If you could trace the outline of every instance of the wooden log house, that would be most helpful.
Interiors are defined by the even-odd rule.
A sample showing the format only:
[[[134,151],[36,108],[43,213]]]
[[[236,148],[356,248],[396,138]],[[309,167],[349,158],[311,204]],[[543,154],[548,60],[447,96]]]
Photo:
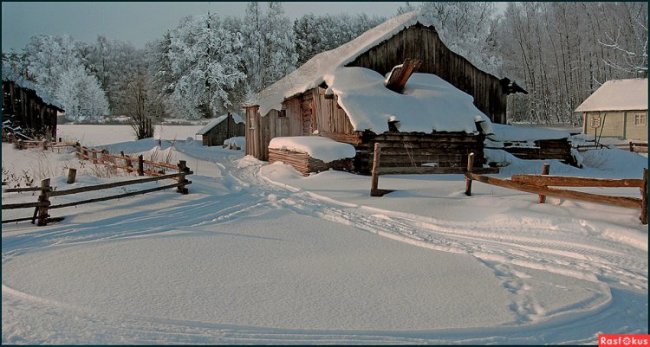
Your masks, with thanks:
[[[460,173],[466,162],[468,153],[475,152],[477,164],[484,163],[482,148],[483,138],[476,128],[462,131],[451,131],[427,128],[405,131],[389,132],[384,129],[369,129],[355,125],[344,108],[340,95],[327,81],[337,69],[358,67],[372,70],[384,76],[402,63],[402,70],[437,75],[455,88],[470,95],[478,113],[486,115],[492,122],[506,123],[506,96],[514,92],[526,92],[506,78],[501,79],[476,67],[465,58],[453,52],[443,43],[434,27],[421,19],[416,13],[408,13],[389,20],[336,49],[318,54],[302,66],[258,94],[255,101],[244,106],[246,113],[246,153],[262,160],[268,160],[268,143],[274,137],[318,135],[354,145],[358,150],[354,170],[363,173],[370,172],[369,164],[374,143],[379,142],[391,148],[382,163],[399,167],[418,167],[430,165],[434,173],[436,168],[457,168]],[[400,76],[392,81],[407,83],[409,76]],[[395,87],[388,84],[393,93],[400,93],[404,86]],[[414,67],[403,67],[410,61],[417,61]],[[459,115],[447,114],[450,120]]]
[[[60,106],[51,101],[44,101],[47,97],[38,94],[34,89],[28,87],[32,85],[28,82],[19,82],[3,78],[2,84],[3,96],[3,102],[2,106],[3,112],[2,119],[3,123],[13,128],[21,127],[22,131],[36,137],[47,137],[56,138],[57,130],[57,113],[65,111]]]

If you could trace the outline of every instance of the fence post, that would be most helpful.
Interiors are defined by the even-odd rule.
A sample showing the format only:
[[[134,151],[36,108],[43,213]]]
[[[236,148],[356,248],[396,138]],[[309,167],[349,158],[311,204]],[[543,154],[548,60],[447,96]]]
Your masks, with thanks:
[[[97,164],[98,163],[97,158],[97,152],[95,150],[91,150],[92,156],[91,156],[93,164]]]
[[[549,175],[550,171],[550,164],[544,162],[542,170],[542,175]],[[539,194],[539,197],[538,202],[541,204],[545,203],[546,199],[546,196],[542,194]]]
[[[185,186],[185,183],[187,183],[187,181],[185,177],[186,174],[189,170],[186,165],[186,161],[182,160],[179,160],[178,166],[179,174],[178,181],[180,185],[178,186],[177,191],[178,192],[182,194],[188,194],[188,190]]]
[[[69,168],[68,173],[66,184],[71,184],[75,182],[76,176],[76,169],[72,168]]]
[[[642,199],[641,210],[641,215],[640,217],[641,223],[645,225],[648,224],[648,170],[646,167],[643,172],[643,182],[641,190]]]
[[[373,164],[371,174],[372,174],[370,195],[374,197],[382,196],[381,192],[378,189],[379,172],[381,148],[380,149],[380,144],[376,142],[374,145],[373,160]]]
[[[473,169],[474,159],[474,153],[472,152],[473,153],[469,153],[468,157],[467,166],[467,174],[472,173]],[[471,196],[472,180],[470,177],[466,176],[466,188],[465,193],[467,196]]]
[[[133,166],[132,162],[131,157],[127,156],[124,156],[126,163],[128,173],[131,173],[133,170]]]
[[[41,145],[43,150],[47,150],[48,148],[47,144],[47,140],[45,139],[44,138],[41,142]]]
[[[138,156],[138,175],[140,176],[144,176],[144,163],[143,156],[142,154]]]
[[[43,226],[47,225],[48,209],[50,205],[49,197],[50,187],[50,179],[48,178],[41,181],[40,192],[41,192],[38,201],[42,205],[38,207],[38,226]]]
[[[630,141],[629,144],[629,150],[630,152],[634,152],[634,145],[632,141]]]

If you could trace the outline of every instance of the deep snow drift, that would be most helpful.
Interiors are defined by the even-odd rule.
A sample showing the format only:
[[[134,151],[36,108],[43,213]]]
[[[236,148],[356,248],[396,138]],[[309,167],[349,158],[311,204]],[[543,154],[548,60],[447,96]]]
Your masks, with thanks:
[[[534,195],[475,183],[473,197],[465,197],[462,175],[380,176],[380,188],[396,190],[381,198],[369,198],[370,178],[331,170],[305,178],[283,163],[267,165],[237,151],[201,146],[199,141],[178,141],[186,129],[166,128],[175,134],[160,143],[165,151],[173,144],[172,162],[185,159],[193,171],[188,196],[169,191],[51,211],[53,216],[66,216],[62,222],[38,228],[26,223],[2,225],[2,343],[210,343],[325,343],[344,344],[453,343],[594,343],[597,333],[647,333],[647,228],[638,222],[639,211],[549,197],[541,206]],[[639,177],[647,158],[616,149],[584,153],[585,170],[551,162],[551,173],[604,177]],[[3,168],[9,166],[15,171],[47,165],[55,186],[65,189],[65,168],[80,164],[71,153],[16,151],[3,143]],[[119,139],[102,144],[112,152],[148,153],[159,144],[156,140],[133,141]],[[74,186],[126,179],[118,175],[94,178],[92,164],[87,164]],[[511,159],[513,163],[499,175],[539,171],[542,163]],[[31,194],[3,193],[3,202],[34,201]],[[599,193],[638,196],[638,189],[606,189]],[[98,142],[105,127],[78,130]],[[15,211],[3,211],[3,219],[16,218]],[[75,126],[68,126],[68,136],[79,136]]]

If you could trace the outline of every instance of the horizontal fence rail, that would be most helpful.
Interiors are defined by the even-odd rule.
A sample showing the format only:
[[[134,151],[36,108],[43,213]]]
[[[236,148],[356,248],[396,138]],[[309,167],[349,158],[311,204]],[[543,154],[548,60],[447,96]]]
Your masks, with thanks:
[[[38,219],[38,226],[42,226],[47,225],[48,221],[55,220],[49,216],[49,210],[54,209],[76,206],[91,203],[104,201],[139,195],[173,188],[177,188],[177,192],[184,194],[188,194],[188,190],[186,186],[193,183],[185,178],[193,173],[186,165],[186,161],[179,161],[178,165],[173,166],[178,172],[176,173],[138,179],[96,185],[62,190],[56,190],[51,187],[49,178],[42,180],[40,187],[18,188],[9,188],[4,190],[4,192],[18,192],[41,191],[37,202],[18,203],[2,205],[2,209],[14,209],[35,208],[33,216],[7,220],[3,220],[2,223],[7,223],[31,220],[33,225]],[[176,183],[125,193],[77,201],[52,205],[50,198],[72,195],[87,192],[97,191],[119,187],[134,185],[163,180],[168,179],[176,180]],[[168,167],[172,167],[171,163]]]
[[[482,175],[473,172],[473,155],[469,155],[466,175],[466,195],[471,196],[471,181],[477,181],[483,183],[526,192],[539,195],[539,202],[544,204],[546,196],[586,201],[596,203],[631,208],[641,208],[640,222],[647,225],[648,171],[644,169],[642,179],[609,179],[562,176],[549,176],[549,165],[545,164],[541,175],[513,175],[510,180]],[[571,190],[553,188],[549,186],[568,187],[640,188],[641,198],[604,195]]]

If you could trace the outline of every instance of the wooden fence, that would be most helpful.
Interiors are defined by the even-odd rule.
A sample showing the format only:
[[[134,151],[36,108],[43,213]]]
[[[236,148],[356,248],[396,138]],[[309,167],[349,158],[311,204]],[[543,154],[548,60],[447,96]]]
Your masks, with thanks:
[[[158,176],[166,174],[166,171],[171,170],[178,170],[178,168],[175,164],[145,160],[142,155],[135,157],[126,155],[122,152],[118,155],[112,155],[106,150],[97,150],[88,148],[77,144],[76,146],[77,156],[81,159],[92,161],[93,164],[101,164],[116,169],[121,169],[127,171],[128,173],[135,172],[140,176],[148,175],[151,176]]]
[[[559,176],[549,176],[549,165],[545,164],[541,175],[515,175],[509,180],[481,175],[473,172],[473,154],[468,157],[468,165],[466,175],[466,195],[471,196],[472,181],[477,181],[488,184],[535,194],[539,195],[539,203],[544,203],[547,196],[586,201],[596,203],[631,208],[640,208],[641,212],[640,219],[642,224],[647,224],[648,172],[645,168],[642,179],[607,179]],[[641,198],[603,195],[571,190],[553,188],[549,186],[568,187],[625,187],[632,188],[636,187],[640,189]]]
[[[48,221],[60,220],[61,218],[56,219],[50,218],[49,210],[54,209],[74,206],[96,202],[111,200],[163,190],[175,187],[180,194],[187,194],[188,190],[186,186],[193,182],[186,180],[187,175],[194,174],[187,166],[185,161],[179,161],[178,165],[174,167],[179,171],[177,173],[161,175],[133,180],[109,183],[63,190],[56,190],[51,187],[49,178],[42,180],[40,187],[20,188],[15,188],[5,189],[4,192],[17,192],[40,191],[37,202],[19,203],[2,205],[2,209],[14,209],[35,208],[33,216],[8,220],[3,220],[2,223],[17,222],[31,220],[33,225],[38,219],[38,226],[46,226]],[[175,183],[152,188],[115,195],[59,204],[52,204],[50,198],[87,192],[102,190],[119,187],[163,180],[166,179],[172,179],[177,181]]]
[[[76,143],[74,142],[64,142],[60,138],[58,142],[52,142],[45,140],[36,141],[34,140],[25,140],[17,139],[19,140],[13,141],[14,147],[19,150],[27,149],[32,148],[40,148],[44,150],[50,149],[54,150],[55,149],[59,150],[66,147],[75,147]]]
[[[619,148],[619,149],[628,150],[631,152],[640,153],[648,153],[648,143],[640,142],[633,142],[631,141],[627,144],[616,144],[611,146]],[[579,151],[582,152],[595,149],[599,149],[608,148],[608,145],[598,144],[591,145],[579,145],[575,148]]]

